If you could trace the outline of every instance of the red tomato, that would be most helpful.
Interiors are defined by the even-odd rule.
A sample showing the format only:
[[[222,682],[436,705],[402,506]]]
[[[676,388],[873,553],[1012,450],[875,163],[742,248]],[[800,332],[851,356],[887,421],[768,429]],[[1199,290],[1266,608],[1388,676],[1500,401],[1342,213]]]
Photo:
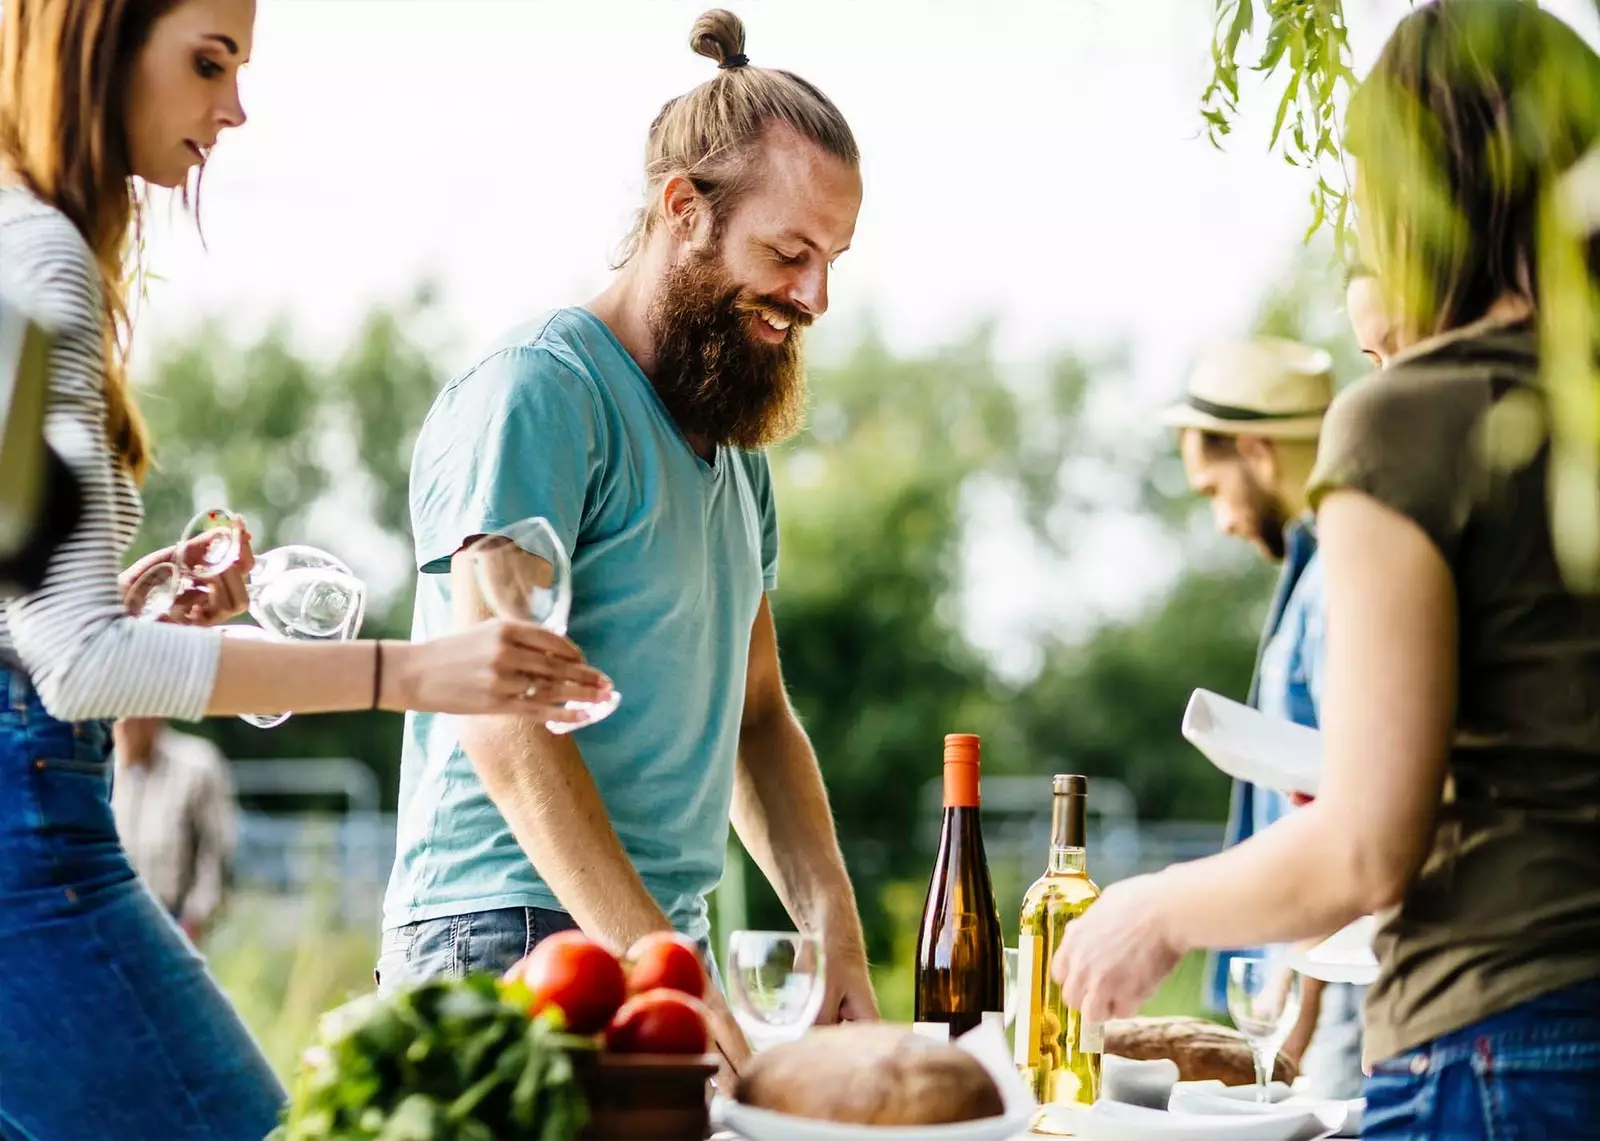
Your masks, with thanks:
[[[507,981],[520,981],[530,994],[529,1013],[534,1015],[551,1005],[562,1010],[568,1030],[575,1034],[595,1034],[605,1028],[626,997],[626,980],[620,963],[607,949],[576,931],[561,932],[540,941],[532,952],[506,974]]]
[[[692,941],[674,932],[654,932],[639,939],[629,950],[625,959],[629,995],[636,995],[654,989],[665,988],[679,991],[697,999],[703,998],[707,980],[696,946]]]
[[[630,999],[617,1013],[606,1033],[606,1048],[615,1053],[700,1055],[707,1051],[710,1039],[703,1007],[697,1000],[675,990],[662,988],[645,992]]]

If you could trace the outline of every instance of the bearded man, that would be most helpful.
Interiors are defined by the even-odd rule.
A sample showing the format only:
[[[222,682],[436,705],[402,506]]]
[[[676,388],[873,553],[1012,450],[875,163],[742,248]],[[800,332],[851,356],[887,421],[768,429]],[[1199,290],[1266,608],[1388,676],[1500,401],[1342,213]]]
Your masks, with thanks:
[[[697,21],[690,46],[720,65],[715,77],[664,106],[647,135],[645,202],[611,285],[588,305],[557,310],[513,334],[441,392],[419,436],[410,479],[418,580],[413,636],[421,638],[487,613],[464,546],[532,515],[547,518],[571,555],[573,590],[569,635],[624,696],[614,714],[571,735],[553,735],[532,718],[409,716],[403,752],[397,858],[386,897],[379,985],[510,966],[549,933],[575,927],[619,952],[648,932],[673,928],[708,947],[707,896],[721,876],[730,821],[801,931],[821,940],[827,964],[823,1022],[877,1016],[858,916],[815,755],[785,696],[767,593],[776,586],[778,527],[765,448],[797,432],[805,404],[802,331],[827,310],[830,265],[850,246],[862,195],[857,145],[841,113],[816,88],[791,73],[748,66],[739,19],[719,9]],[[715,989],[708,996],[718,1046],[735,1067],[748,1050]]]

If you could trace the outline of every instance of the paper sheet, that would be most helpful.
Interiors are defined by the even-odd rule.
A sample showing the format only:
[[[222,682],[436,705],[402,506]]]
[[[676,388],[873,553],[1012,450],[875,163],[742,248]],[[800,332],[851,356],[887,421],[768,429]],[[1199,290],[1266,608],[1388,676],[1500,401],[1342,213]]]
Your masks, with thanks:
[[[1281,791],[1315,795],[1318,785],[1322,763],[1322,745],[1319,731],[1264,714],[1248,706],[1203,689],[1194,690],[1182,720],[1182,734],[1221,770],[1240,780]]]

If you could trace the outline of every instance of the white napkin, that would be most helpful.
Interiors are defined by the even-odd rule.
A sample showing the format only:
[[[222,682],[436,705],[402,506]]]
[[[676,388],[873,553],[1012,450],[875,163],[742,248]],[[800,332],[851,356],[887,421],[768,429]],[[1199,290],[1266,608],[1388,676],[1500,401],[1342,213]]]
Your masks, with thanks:
[[[1102,1079],[1101,1096],[1112,1100],[1154,1109],[1166,1109],[1173,1089],[1178,1081],[1180,1072],[1176,1063],[1169,1059],[1136,1060],[1108,1054],[1102,1057]]]
[[[1292,1116],[1312,1112],[1328,1120],[1341,1116],[1342,1122],[1334,1137],[1359,1137],[1364,1097],[1349,1100],[1316,1098],[1296,1093],[1283,1083],[1273,1083],[1269,1090],[1270,1102],[1266,1104],[1256,1103],[1254,1085],[1228,1086],[1216,1080],[1178,1083],[1172,1091],[1168,1109],[1175,1114],[1216,1116],[1242,1114]]]
[[[1281,791],[1314,795],[1318,786],[1322,762],[1322,746],[1319,731],[1264,714],[1248,706],[1203,689],[1194,690],[1182,720],[1181,733],[1221,770],[1238,779]]]

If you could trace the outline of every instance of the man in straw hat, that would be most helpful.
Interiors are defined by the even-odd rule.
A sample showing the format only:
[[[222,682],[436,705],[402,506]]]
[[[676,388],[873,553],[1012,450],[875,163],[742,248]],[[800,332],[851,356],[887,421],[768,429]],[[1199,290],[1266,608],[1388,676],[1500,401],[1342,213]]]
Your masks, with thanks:
[[[1261,642],[1249,702],[1264,712],[1315,728],[1318,724],[1322,653],[1322,581],[1306,494],[1324,414],[1333,397],[1332,360],[1327,352],[1287,340],[1259,337],[1208,345],[1198,356],[1184,400],[1166,410],[1163,421],[1178,430],[1181,455],[1191,488],[1211,500],[1217,530],[1251,543],[1282,569]],[[1297,1062],[1304,1054],[1311,1081],[1324,1096],[1357,1096],[1361,1081],[1359,1002],[1349,987],[1328,987],[1307,979],[1301,1017],[1284,1048]],[[1235,781],[1226,844],[1234,845],[1280,818],[1291,806],[1282,792]],[[1224,1010],[1228,954],[1218,954],[1212,964],[1207,998]]]

